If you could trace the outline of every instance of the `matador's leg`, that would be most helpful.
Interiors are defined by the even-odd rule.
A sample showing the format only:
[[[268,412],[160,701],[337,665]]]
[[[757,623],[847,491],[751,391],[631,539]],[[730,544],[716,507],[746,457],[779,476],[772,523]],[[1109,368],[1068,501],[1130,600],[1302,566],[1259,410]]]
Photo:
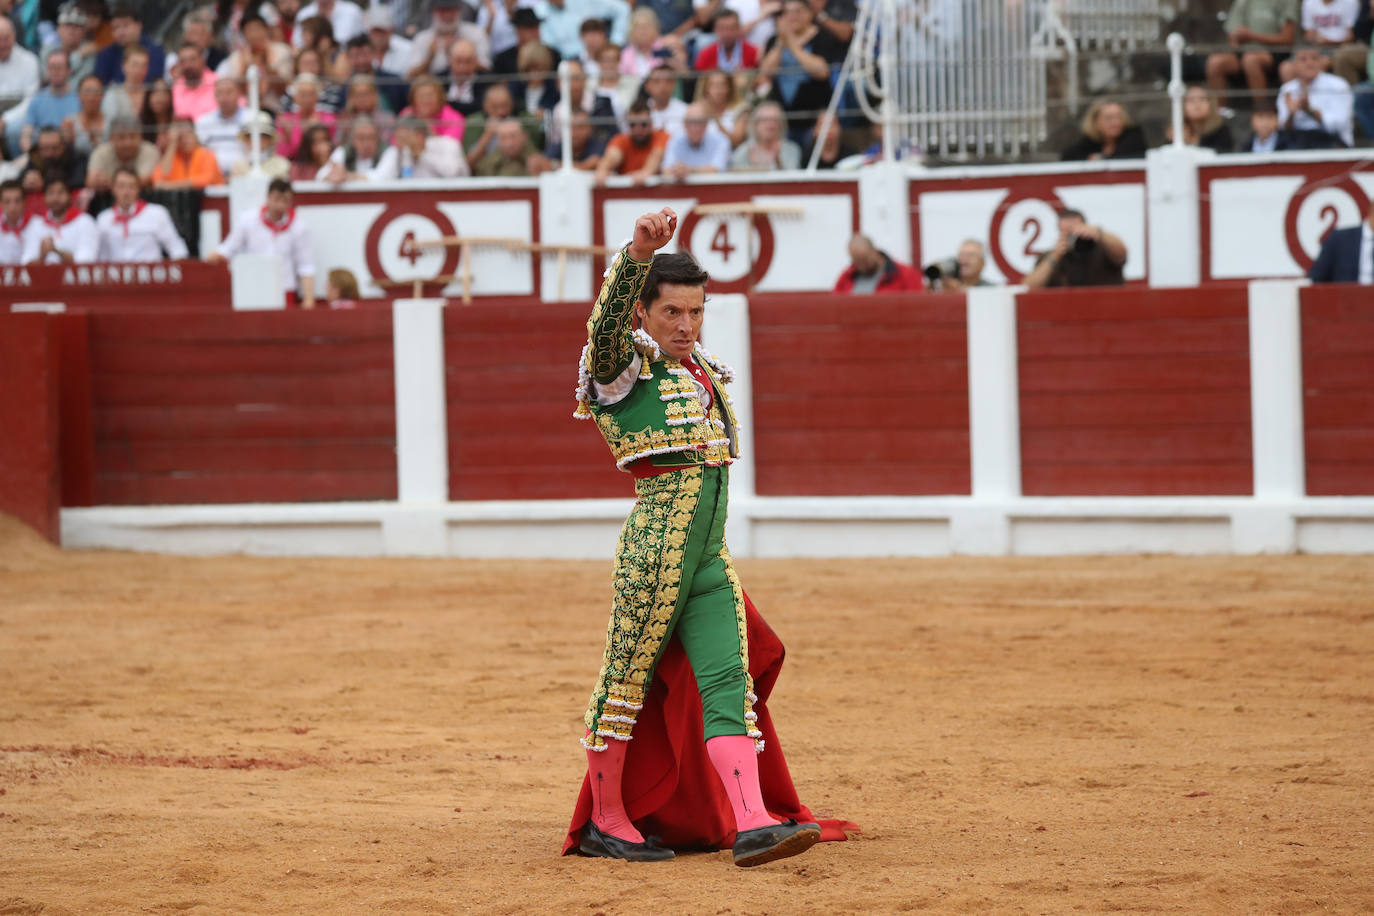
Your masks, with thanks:
[[[693,468],[637,482],[640,498],[622,530],[616,570],[616,597],[600,676],[586,716],[589,775],[593,798],[593,824],[605,835],[639,845],[644,839],[630,820],[620,795],[627,745],[652,678],[653,670],[692,588],[692,581],[710,533],[698,521],[700,504],[712,505],[719,483],[713,474],[704,488],[702,468]]]

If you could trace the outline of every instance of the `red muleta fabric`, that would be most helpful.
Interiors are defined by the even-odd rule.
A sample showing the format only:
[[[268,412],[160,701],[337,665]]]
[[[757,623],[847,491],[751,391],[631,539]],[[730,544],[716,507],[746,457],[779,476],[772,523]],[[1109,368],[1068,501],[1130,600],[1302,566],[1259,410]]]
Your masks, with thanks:
[[[682,849],[727,849],[733,845],[736,831],[731,807],[705,749],[701,703],[690,664],[679,641],[674,637],[663,653],[628,747],[622,792],[629,815],[644,835],[656,837],[661,845]],[[784,646],[745,594],[750,670],[755,682],[757,724],[764,737],[765,749],[758,757],[760,781],[767,810],[779,819],[794,818],[800,822],[816,821],[822,827],[822,841],[842,841],[861,828],[848,820],[815,818],[798,797],[766,704],[786,656]],[[592,802],[589,779],[585,775],[562,853],[576,853],[582,827],[590,817]]]

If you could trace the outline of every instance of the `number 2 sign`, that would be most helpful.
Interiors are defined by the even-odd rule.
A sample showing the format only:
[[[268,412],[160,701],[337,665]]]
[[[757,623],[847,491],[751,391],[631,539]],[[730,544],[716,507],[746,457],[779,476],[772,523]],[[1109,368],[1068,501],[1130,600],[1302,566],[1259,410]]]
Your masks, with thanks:
[[[1052,195],[1048,197],[1030,196],[1009,196],[998,207],[992,219],[989,233],[991,253],[995,264],[1009,282],[1019,282],[1032,271],[1040,255],[1054,247],[1058,239],[1058,211],[1065,207],[1058,198]]]

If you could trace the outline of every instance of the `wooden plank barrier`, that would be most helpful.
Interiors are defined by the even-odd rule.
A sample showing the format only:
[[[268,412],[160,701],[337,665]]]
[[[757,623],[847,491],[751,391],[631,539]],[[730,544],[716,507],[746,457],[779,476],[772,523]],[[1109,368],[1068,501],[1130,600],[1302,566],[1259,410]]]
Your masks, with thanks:
[[[94,466],[91,499],[96,505],[384,500],[396,499],[394,380],[390,310],[89,315]]]
[[[1022,490],[1027,496],[1152,495],[1239,495],[1252,493],[1248,317],[1247,290],[1233,287],[1201,290],[1153,290],[1142,288],[1043,290],[1017,297],[1022,475]]]
[[[751,297],[755,443],[757,492],[761,495],[904,495],[969,494],[970,486],[967,331],[963,295],[905,293],[857,296],[814,294],[756,294]]]
[[[0,436],[0,512],[10,513],[54,542],[59,538],[60,475],[59,470],[59,392],[60,382],[59,349],[55,331],[44,314],[0,314]]]
[[[186,260],[143,264],[118,264],[11,266],[0,268],[0,310],[8,311],[14,303],[62,303],[70,310],[110,312],[120,311],[209,309],[226,312],[232,308],[228,265]]]
[[[615,469],[603,439],[592,422],[573,419],[578,358],[586,339],[586,321],[590,306],[585,303],[548,303],[534,307],[484,300],[469,308],[445,310],[445,333],[451,500],[599,498],[633,496],[633,485],[630,476]]]
[[[1374,298],[1367,287],[1345,284],[1312,286],[1300,290],[1301,303],[1306,471],[1307,493],[1314,496],[1351,495],[1374,495]]]

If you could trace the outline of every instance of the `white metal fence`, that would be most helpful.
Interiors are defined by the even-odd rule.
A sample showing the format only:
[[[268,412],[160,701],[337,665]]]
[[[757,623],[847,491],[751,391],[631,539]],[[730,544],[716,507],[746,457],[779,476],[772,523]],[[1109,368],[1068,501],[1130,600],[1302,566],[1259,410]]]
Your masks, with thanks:
[[[1058,16],[1073,37],[1078,49],[1127,50],[1156,45],[1160,42],[1162,13],[1159,0],[1054,0]]]
[[[1046,61],[1068,59],[1065,102],[1071,110],[1078,106],[1076,59],[1080,47],[1117,51],[1159,42],[1159,0],[873,0],[861,5],[846,70],[858,103],[870,119],[884,127],[885,154],[897,159],[916,150],[940,155],[1017,156],[1034,150],[1045,139],[1048,96]]]

